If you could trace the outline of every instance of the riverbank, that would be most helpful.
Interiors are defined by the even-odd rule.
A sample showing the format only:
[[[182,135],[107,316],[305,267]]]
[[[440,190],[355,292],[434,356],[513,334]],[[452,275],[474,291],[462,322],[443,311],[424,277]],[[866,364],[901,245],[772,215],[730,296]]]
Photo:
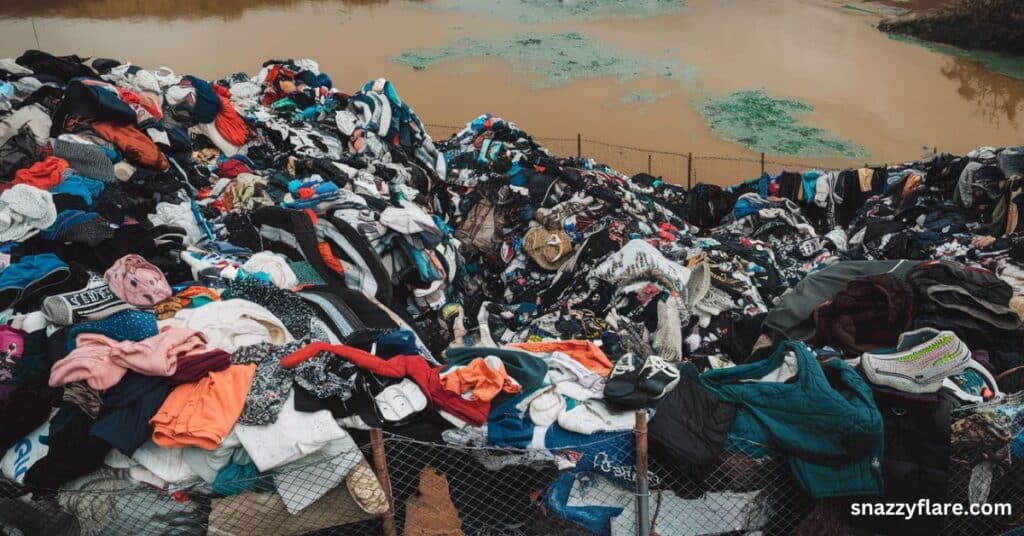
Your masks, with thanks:
[[[1018,0],[956,0],[938,8],[913,11],[906,16],[883,20],[878,26],[883,32],[909,36],[929,41],[947,44],[966,49],[978,49],[1016,55],[1024,55],[1024,4]]]

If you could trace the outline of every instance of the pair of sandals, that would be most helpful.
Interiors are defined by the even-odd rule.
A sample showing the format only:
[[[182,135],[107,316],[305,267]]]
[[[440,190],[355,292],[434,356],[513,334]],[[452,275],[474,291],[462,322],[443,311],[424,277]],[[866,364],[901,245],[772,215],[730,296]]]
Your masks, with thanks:
[[[644,408],[654,401],[659,400],[678,385],[680,378],[679,370],[658,356],[652,355],[644,359],[628,352],[618,360],[610,374],[604,390],[605,399],[618,407],[636,409]]]
[[[428,404],[426,396],[416,383],[407,378],[400,382],[386,387],[374,397],[379,416],[385,423],[401,423],[425,410]]]

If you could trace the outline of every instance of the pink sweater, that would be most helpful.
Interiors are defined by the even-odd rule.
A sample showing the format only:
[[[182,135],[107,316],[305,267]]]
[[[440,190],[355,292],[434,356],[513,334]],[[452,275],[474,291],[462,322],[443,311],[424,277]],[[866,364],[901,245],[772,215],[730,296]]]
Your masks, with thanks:
[[[84,380],[94,389],[105,390],[117,385],[128,369],[150,376],[170,376],[175,373],[179,357],[206,349],[206,339],[202,333],[182,328],[166,328],[158,334],[139,342],[125,341],[119,342],[102,335],[89,333],[78,335],[77,346],[69,355],[53,364],[48,385],[55,387]]]

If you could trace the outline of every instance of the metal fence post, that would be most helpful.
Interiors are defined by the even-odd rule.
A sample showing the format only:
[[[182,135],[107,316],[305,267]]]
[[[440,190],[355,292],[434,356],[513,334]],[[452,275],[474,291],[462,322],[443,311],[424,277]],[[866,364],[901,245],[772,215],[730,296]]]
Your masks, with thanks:
[[[651,536],[651,524],[649,498],[648,475],[647,415],[645,410],[636,410],[635,415],[635,426],[634,430],[636,451],[636,490],[637,530],[638,536]]]
[[[647,171],[648,175],[652,175],[652,155],[648,153],[647,166]]]
[[[382,521],[383,527],[383,534],[386,536],[396,536],[395,515],[394,500],[386,460],[386,456],[382,430],[378,428],[374,428],[370,430],[370,435],[374,467],[377,477],[388,500],[388,510],[384,515]]]
[[[765,153],[761,151],[760,157],[761,175],[764,175],[765,171]]]
[[[582,159],[582,140],[581,135],[579,132],[577,135],[577,157],[578,159]]]
[[[692,152],[689,152],[687,158],[687,190],[689,191],[692,187],[692,168],[693,156]]]

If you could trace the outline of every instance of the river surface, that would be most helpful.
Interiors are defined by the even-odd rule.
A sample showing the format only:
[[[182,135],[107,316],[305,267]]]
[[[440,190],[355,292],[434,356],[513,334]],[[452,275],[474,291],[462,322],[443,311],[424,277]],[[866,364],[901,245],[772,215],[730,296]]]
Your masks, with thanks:
[[[827,165],[908,161],[934,150],[961,153],[982,145],[1003,146],[1024,143],[1024,80],[988,68],[972,59],[889,38],[873,27],[885,15],[938,3],[934,0],[870,2],[827,0],[431,0],[419,2],[392,0],[3,0],[0,4],[0,56],[14,56],[37,45],[46,51],[123,59],[147,67],[162,66],[212,79],[239,71],[255,73],[266,58],[314,57],[342,91],[355,91],[368,79],[387,76],[427,124],[461,125],[484,111],[504,116],[540,138],[563,138],[549,143],[557,153],[576,153],[575,137],[659,151],[756,158]],[[694,162],[698,179],[726,183],[756,175],[755,165],[706,160]],[[628,151],[584,141],[583,151],[632,172],[647,167],[646,151]],[[676,180],[685,175],[685,160],[654,152],[652,170]],[[433,127],[435,138],[449,135],[450,129]]]

